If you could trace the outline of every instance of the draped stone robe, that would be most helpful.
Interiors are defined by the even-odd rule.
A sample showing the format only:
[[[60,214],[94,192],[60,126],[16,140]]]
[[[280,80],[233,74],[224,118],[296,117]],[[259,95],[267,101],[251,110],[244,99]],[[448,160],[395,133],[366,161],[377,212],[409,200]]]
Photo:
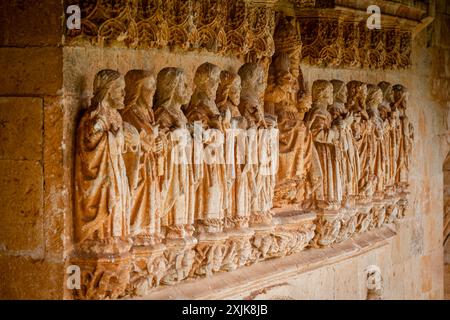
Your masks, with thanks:
[[[316,190],[316,197],[319,207],[323,206],[325,208],[332,209],[336,209],[340,207],[343,198],[342,189],[342,170],[341,165],[342,159],[340,156],[339,144],[337,131],[331,127],[332,121],[331,115],[325,107],[315,106],[309,111],[306,120],[311,131],[317,152],[322,173],[322,187]]]
[[[204,128],[202,143],[196,143],[194,147],[201,150],[194,150],[194,154],[200,157],[199,161],[194,161],[195,180],[196,184],[195,199],[195,208],[196,220],[219,219],[223,219],[225,209],[229,205],[226,197],[225,164],[223,135],[224,131],[221,122],[212,120],[219,117],[220,113],[216,105],[215,101],[202,92],[195,92],[191,99],[191,103],[186,113],[187,118],[190,123],[201,123],[203,130]],[[206,157],[210,158],[209,164]]]
[[[249,202],[248,177],[244,172],[247,148],[246,129],[246,120],[240,115],[239,110],[234,110],[235,117],[231,118],[230,128],[225,128],[225,140],[224,149],[226,168],[225,176],[226,178],[226,194],[224,198],[228,200],[225,210],[226,225],[231,228],[235,227],[237,228],[245,226],[249,211]]]
[[[129,215],[130,203],[130,195],[125,165],[123,158],[124,146],[123,122],[118,111],[106,106],[99,106],[98,109],[86,111],[82,117],[78,129],[75,162],[75,228],[76,238],[79,243],[85,240],[110,240],[114,238],[126,239],[129,235],[130,219]]]
[[[164,150],[162,155],[164,159],[163,168],[164,175],[159,178],[161,194],[161,207],[162,226],[179,228],[182,226],[188,226],[194,224],[194,203],[195,199],[194,190],[193,172],[191,163],[192,153],[192,143],[190,134],[187,128],[187,119],[181,110],[176,110],[170,107],[159,106],[155,112],[155,118],[160,130],[160,134],[163,139]]]
[[[385,183],[386,185],[384,169],[385,171],[385,163],[389,161],[385,156],[385,143],[386,143],[384,139],[385,135],[384,130],[385,130],[383,121],[379,115],[377,110],[374,116],[372,116],[371,120],[373,128],[371,138],[372,136],[373,143],[372,164],[371,164],[374,177],[375,177],[374,192],[374,196],[377,198],[383,198],[385,190]]]
[[[135,105],[128,108],[122,114],[123,119],[135,127],[140,133],[141,141],[146,140],[146,146],[141,145],[139,152],[130,155],[131,157],[135,156],[137,161],[132,161],[136,159],[128,159],[132,162],[137,162],[138,166],[138,176],[135,182],[130,181],[132,197],[131,212],[131,231],[132,235],[136,236],[140,235],[146,237],[159,235],[160,231],[160,215],[159,211],[160,201],[160,186],[158,182],[159,177],[158,166],[158,161],[162,160],[154,153],[153,149],[147,148],[154,148],[155,144],[156,133],[153,126],[155,123],[153,111],[145,106]]]
[[[240,111],[247,120],[249,124],[247,132],[247,143],[246,170],[249,184],[250,198],[250,211],[257,214],[269,214],[272,207],[272,203],[276,181],[276,174],[278,167],[278,129],[274,129],[275,123],[269,123],[270,119],[265,117],[261,104],[258,98],[252,95],[242,95],[239,107]],[[258,121],[262,118],[270,125],[267,129],[259,126]]]
[[[344,206],[348,207],[353,205],[358,193],[358,181],[360,172],[359,163],[359,155],[355,140],[352,133],[351,124],[347,122],[351,114],[343,115],[345,108],[344,103],[338,102],[334,102],[330,108],[333,108],[339,111],[341,115],[338,118],[342,121],[343,125],[338,128],[336,150],[337,158],[341,159],[340,163],[342,178],[341,178]]]
[[[409,175],[409,171],[411,159],[413,138],[414,136],[413,127],[409,120],[407,116],[403,113],[400,117],[399,130],[400,136],[399,136],[397,170],[395,177],[396,183],[400,188],[404,188],[408,186]]]
[[[308,175],[312,169],[314,153],[314,147],[311,133],[299,115],[298,110],[293,106],[284,105],[282,101],[269,101],[274,103],[274,112],[277,117],[277,122],[279,133],[279,152],[277,178],[276,180],[274,206],[281,207],[292,205],[303,207],[308,194]]]
[[[371,121],[363,118],[363,115],[368,118],[367,114],[364,109],[364,112],[355,113],[355,115],[361,115],[361,121],[354,121],[352,128],[358,151],[360,164],[360,171],[358,185],[358,199],[361,201],[365,201],[370,199],[374,192],[375,180],[373,165],[374,151],[375,149],[373,135],[373,125]]]

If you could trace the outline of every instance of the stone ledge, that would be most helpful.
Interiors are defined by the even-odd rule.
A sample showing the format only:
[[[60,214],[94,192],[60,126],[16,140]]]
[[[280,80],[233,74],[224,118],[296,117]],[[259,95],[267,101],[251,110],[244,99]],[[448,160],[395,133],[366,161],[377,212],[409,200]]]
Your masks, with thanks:
[[[135,297],[134,300],[156,300],[215,299],[227,299],[240,294],[252,292],[262,287],[271,286],[297,275],[351,258],[372,250],[386,245],[397,234],[394,230],[386,226],[380,229],[367,232],[339,244],[336,244],[329,248],[317,249],[308,249],[299,253],[283,258],[268,260],[231,272],[219,273],[204,279],[189,279],[178,285],[157,288],[150,294],[144,297]]]

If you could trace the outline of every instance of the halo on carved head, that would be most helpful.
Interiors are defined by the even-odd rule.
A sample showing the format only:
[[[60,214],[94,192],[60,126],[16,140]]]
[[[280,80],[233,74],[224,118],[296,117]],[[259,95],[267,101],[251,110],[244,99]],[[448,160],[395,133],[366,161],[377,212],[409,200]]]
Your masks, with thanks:
[[[96,109],[105,98],[111,87],[114,82],[123,76],[117,71],[109,69],[100,70],[96,75],[94,79],[93,88],[93,97],[91,101],[91,107]]]
[[[201,87],[203,86],[211,80],[209,79],[215,79],[219,80],[221,71],[219,67],[215,65],[208,62],[201,64],[197,69],[194,78],[194,82],[196,86]]]
[[[141,93],[143,83],[148,79],[155,79],[153,75],[150,71],[144,70],[130,70],[125,76],[125,108],[123,113],[127,112],[133,105],[135,105]]]
[[[155,107],[166,107],[171,101],[176,89],[178,86],[181,79],[184,74],[184,70],[180,68],[170,67],[166,67],[159,72],[157,78],[156,91],[155,95],[154,102]]]

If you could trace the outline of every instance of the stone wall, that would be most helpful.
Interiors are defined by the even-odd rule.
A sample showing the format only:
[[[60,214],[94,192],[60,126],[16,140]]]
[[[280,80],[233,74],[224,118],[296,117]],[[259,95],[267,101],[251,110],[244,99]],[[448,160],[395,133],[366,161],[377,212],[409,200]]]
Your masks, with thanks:
[[[0,33],[0,84],[0,197],[2,205],[0,217],[0,299],[59,299],[72,297],[65,289],[65,269],[72,246],[72,185],[75,132],[80,110],[88,104],[91,95],[93,78],[98,69],[111,68],[124,73],[131,69],[148,69],[156,72],[164,66],[181,66],[186,70],[190,81],[196,68],[202,63],[208,61],[222,68],[236,71],[243,61],[237,58],[221,57],[206,53],[176,53],[154,49],[150,50],[62,47],[61,1],[52,0],[21,7],[10,7],[9,2],[0,4],[0,14],[10,15],[2,29],[15,31]],[[443,212],[444,202],[442,165],[449,150],[446,138],[447,128],[447,108],[449,104],[448,72],[442,77],[442,65],[447,65],[448,46],[429,47],[432,28],[423,32],[414,40],[412,69],[400,71],[376,71],[311,67],[302,64],[303,75],[309,84],[318,79],[360,80],[369,83],[377,83],[383,80],[406,85],[411,93],[408,115],[416,129],[411,182],[410,206],[406,218],[396,224],[397,235],[383,246],[351,258],[299,274],[269,288],[238,294],[235,298],[304,299],[366,299],[365,270],[368,265],[379,265],[383,278],[385,299],[439,299],[444,297],[443,278]],[[33,17],[38,10],[46,19],[36,21]],[[449,25],[440,23],[444,35]],[[446,277],[450,273],[447,265]]]

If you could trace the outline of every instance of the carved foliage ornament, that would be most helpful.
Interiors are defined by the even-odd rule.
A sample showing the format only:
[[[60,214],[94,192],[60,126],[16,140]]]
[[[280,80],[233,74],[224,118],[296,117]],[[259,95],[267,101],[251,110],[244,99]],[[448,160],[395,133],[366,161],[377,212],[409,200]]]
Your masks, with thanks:
[[[205,50],[219,54],[227,54],[244,55],[251,53],[257,57],[270,57],[274,51],[273,35],[275,14],[272,8],[265,6],[258,7],[245,0],[166,0],[75,0],[69,2],[80,6],[82,13],[81,30],[68,30],[67,36],[69,45],[121,46],[132,48],[162,48],[168,46],[173,49],[192,50]]]

